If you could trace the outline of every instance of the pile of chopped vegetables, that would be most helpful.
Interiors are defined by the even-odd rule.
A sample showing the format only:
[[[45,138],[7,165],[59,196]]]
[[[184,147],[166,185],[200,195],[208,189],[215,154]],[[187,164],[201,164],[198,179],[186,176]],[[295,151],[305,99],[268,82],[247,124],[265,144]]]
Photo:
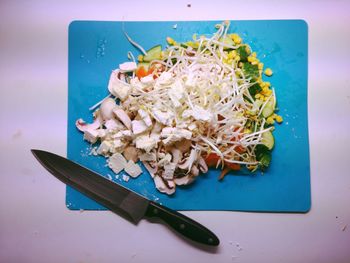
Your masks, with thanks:
[[[191,41],[179,43],[169,37],[166,40],[169,45],[163,50],[159,44],[147,51],[125,34],[129,41],[144,53],[138,56],[138,62],[131,56],[132,61],[125,62],[112,72],[108,86],[110,95],[97,105],[98,109],[94,111],[94,123],[88,124],[81,119],[76,122],[77,128],[84,133],[84,139],[93,144],[98,143],[96,154],[103,155],[107,158],[109,166],[116,174],[123,170],[131,176],[136,177],[142,172],[136,161],[142,162],[154,180],[156,188],[161,192],[171,194],[175,192],[176,186],[190,184],[199,174],[208,172],[208,167],[222,169],[219,180],[232,170],[248,169],[253,172],[259,169],[264,170],[269,166],[274,145],[273,131],[275,122],[282,123],[282,117],[276,114],[276,96],[271,84],[262,79],[262,75],[271,76],[273,71],[268,68],[264,70],[264,66],[250,46],[244,43],[238,34],[228,32],[230,23],[226,21],[216,26],[217,30],[211,37],[194,35]]]

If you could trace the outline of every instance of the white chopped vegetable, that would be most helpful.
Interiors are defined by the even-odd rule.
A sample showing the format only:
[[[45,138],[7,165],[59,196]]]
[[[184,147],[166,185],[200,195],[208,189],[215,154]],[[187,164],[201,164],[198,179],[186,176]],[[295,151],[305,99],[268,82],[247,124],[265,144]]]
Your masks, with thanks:
[[[137,68],[137,66],[135,62],[125,62],[119,65],[119,67],[120,71],[123,72],[128,72],[135,71]]]
[[[97,130],[92,129],[88,129],[84,131],[84,139],[89,142],[93,144],[93,143],[97,142],[99,133]]]
[[[111,132],[117,130],[119,130],[125,127],[120,123],[120,122],[115,119],[107,119],[109,120],[105,121],[104,126],[106,127],[107,131],[107,132]]]
[[[114,173],[118,174],[120,172],[126,167],[127,163],[127,162],[123,155],[119,153],[114,153],[108,160],[108,166],[112,169]]]
[[[139,165],[135,163],[131,160],[129,160],[126,165],[124,169],[127,174],[134,178],[138,177],[142,172],[142,171]]]
[[[140,110],[139,108],[138,113],[146,125],[147,127],[151,127],[152,125],[152,121],[149,114],[145,111],[141,109]]]
[[[127,113],[123,110],[118,108],[115,108],[113,111],[113,112],[125,126],[129,129],[131,129],[131,120]]]
[[[111,94],[123,101],[128,97],[131,91],[131,87],[124,81],[120,80],[119,75],[121,74],[120,71],[121,70],[113,70],[111,74],[108,85],[108,89]]]
[[[136,147],[136,148],[141,149],[148,153],[152,150],[152,149],[157,147],[157,141],[153,138],[152,138],[148,135],[141,135],[137,137],[135,141]]]
[[[149,128],[143,120],[134,120],[131,122],[132,126],[132,132],[136,135],[140,134],[144,132]]]
[[[107,155],[110,151],[113,146],[112,142],[107,140],[103,140],[97,150],[97,153],[101,155]]]

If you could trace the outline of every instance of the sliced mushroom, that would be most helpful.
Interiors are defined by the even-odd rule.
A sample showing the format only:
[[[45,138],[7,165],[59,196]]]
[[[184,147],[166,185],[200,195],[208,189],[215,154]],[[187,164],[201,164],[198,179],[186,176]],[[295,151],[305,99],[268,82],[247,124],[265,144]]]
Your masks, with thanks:
[[[80,131],[85,132],[87,130],[95,130],[99,128],[102,124],[102,117],[101,119],[100,114],[96,114],[96,118],[94,120],[92,124],[87,123],[82,119],[81,118],[76,121],[76,126]]]
[[[115,109],[116,104],[115,100],[111,98],[106,98],[106,99],[102,101],[100,108],[101,116],[103,119],[104,120],[109,120],[113,118],[114,117],[113,112],[114,107]]]
[[[204,158],[200,156],[198,160],[198,162],[199,170],[203,173],[207,173],[208,171],[208,167],[204,159],[202,159]]]
[[[142,162],[145,167],[150,174],[152,178],[154,178],[156,173],[158,172],[158,167],[157,162],[148,162],[144,161]]]
[[[179,163],[182,158],[183,154],[182,153],[179,149],[175,148],[172,148],[171,150],[172,158],[172,162],[177,164],[178,163]]]
[[[187,185],[193,182],[194,178],[191,174],[189,174],[182,177],[178,178],[176,178],[174,180],[175,184],[178,185]]]
[[[196,177],[197,176],[199,175],[199,168],[198,170],[197,166],[193,165],[191,169],[191,174]]]
[[[188,158],[184,160],[184,162],[179,164],[178,167],[181,169],[190,171],[193,164],[196,160],[198,156],[197,151],[194,149],[192,149]]]
[[[165,193],[169,195],[173,194],[174,193],[176,188],[174,183],[171,181],[164,180],[161,176],[156,175],[153,179],[156,187],[160,192]]]

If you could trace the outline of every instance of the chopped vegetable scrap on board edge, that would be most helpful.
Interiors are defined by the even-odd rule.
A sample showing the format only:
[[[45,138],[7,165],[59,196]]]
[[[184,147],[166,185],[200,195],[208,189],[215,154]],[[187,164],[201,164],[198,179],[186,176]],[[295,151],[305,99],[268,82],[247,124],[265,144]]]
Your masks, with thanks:
[[[200,174],[208,172],[208,166],[221,170],[220,180],[231,171],[245,168],[253,172],[259,169],[264,170],[269,166],[274,145],[274,124],[283,122],[282,117],[276,114],[276,95],[271,83],[263,80],[263,74],[268,77],[273,74],[272,70],[259,61],[258,57],[237,33],[229,33],[230,22],[226,21],[216,26],[216,32],[209,37],[193,35],[192,40],[180,43],[170,37],[166,38],[168,45],[164,50],[160,44],[146,51],[124,31],[125,35],[131,44],[138,48],[141,52],[136,61],[132,53],[128,53],[129,61],[121,64],[111,74],[108,86],[109,96],[92,107],[94,120],[90,125],[80,118],[76,122],[76,126],[84,135],[84,139],[92,144],[96,144],[94,154],[106,156],[109,167],[117,174],[123,170],[132,177],[136,178],[143,172],[137,162],[141,161],[152,176],[156,187],[161,193],[173,194],[177,186],[191,184]]]

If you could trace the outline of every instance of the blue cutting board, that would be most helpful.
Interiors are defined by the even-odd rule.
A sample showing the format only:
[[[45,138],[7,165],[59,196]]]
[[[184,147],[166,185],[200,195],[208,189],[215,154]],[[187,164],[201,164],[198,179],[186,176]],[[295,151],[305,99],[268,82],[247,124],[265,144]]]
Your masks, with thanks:
[[[107,166],[104,158],[89,155],[91,147],[83,138],[82,134],[75,128],[75,122],[79,117],[87,121],[92,121],[92,112],[87,109],[105,97],[107,93],[107,85],[111,71],[127,60],[127,52],[131,50],[136,58],[139,53],[127,40],[122,31],[123,24],[130,37],[143,46],[146,50],[157,44],[166,45],[165,37],[170,36],[179,41],[191,40],[193,34],[212,34],[215,30],[214,25],[221,21],[131,22],[80,21],[73,21],[69,27],[68,138],[67,154],[68,158],[101,174],[124,186],[133,190],[150,199],[177,210],[225,210],[279,212],[308,212],[311,206],[310,187],[310,171],[307,110],[308,26],[303,20],[257,20],[253,21],[232,21],[230,32],[237,32],[257,53],[260,60],[275,72],[269,80],[275,89],[280,110],[279,114],[283,116],[284,121],[282,125],[276,125],[275,136],[275,147],[273,151],[271,167],[265,173],[247,174],[242,173],[226,176],[223,181],[218,181],[219,171],[210,170],[208,174],[202,175],[191,185],[177,188],[175,195],[169,196],[160,193],[155,189],[153,181],[145,170],[140,177],[124,182],[121,174],[118,179]],[[105,210],[105,208],[71,188],[67,186],[66,204],[69,209]],[[172,26],[177,25],[176,29]]]

